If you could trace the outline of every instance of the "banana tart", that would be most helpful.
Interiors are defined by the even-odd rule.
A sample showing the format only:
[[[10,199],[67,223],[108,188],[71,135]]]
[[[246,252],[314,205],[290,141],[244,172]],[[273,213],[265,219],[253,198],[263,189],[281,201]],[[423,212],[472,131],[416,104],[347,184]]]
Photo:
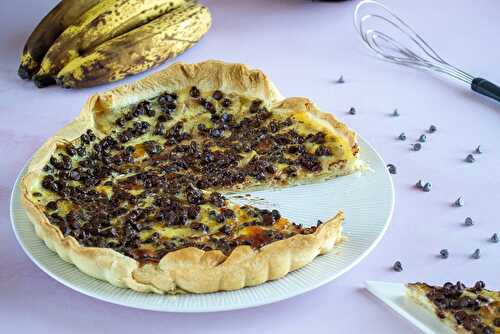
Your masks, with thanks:
[[[466,288],[464,284],[460,282],[454,284],[449,282],[441,286],[432,286],[425,283],[412,283],[407,285],[407,293],[411,299],[424,308],[432,312],[448,327],[455,332],[461,334],[500,334],[500,292],[485,289],[485,283],[479,280],[472,288]]]
[[[303,98],[284,98],[262,72],[237,64],[209,61],[191,65],[178,63],[143,80],[91,97],[77,118],[58,132],[36,153],[22,182],[22,200],[39,237],[64,260],[74,263],[84,273],[119,286],[144,292],[167,293],[189,292],[200,293],[238,289],[277,279],[309,263],[318,255],[330,251],[342,238],[343,212],[310,228],[295,224],[275,210],[267,210],[248,205],[239,205],[226,199],[223,194],[259,188],[281,187],[322,180],[354,172],[361,166],[355,134],[331,115],[320,111],[310,100]]]

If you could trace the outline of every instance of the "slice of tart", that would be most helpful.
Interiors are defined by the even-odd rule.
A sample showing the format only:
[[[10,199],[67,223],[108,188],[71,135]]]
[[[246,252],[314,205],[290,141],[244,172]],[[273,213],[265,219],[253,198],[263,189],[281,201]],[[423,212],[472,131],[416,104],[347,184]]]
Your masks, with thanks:
[[[428,310],[434,313],[444,324],[457,333],[464,334],[472,333],[475,334],[500,334],[500,292],[485,289],[485,283],[479,280],[472,288],[466,288],[463,283],[459,282],[455,284],[448,282],[441,286],[432,286],[425,283],[412,283],[407,285],[407,293],[410,298],[418,304]]]
[[[182,290],[197,293],[238,289],[278,278],[309,263],[316,256],[330,250],[341,238],[342,212],[319,226],[305,227],[292,223],[275,210],[264,210],[248,205],[240,206],[225,199],[222,194],[258,188],[281,187],[349,174],[359,169],[358,148],[354,133],[328,113],[321,113],[312,102],[303,98],[283,98],[262,72],[249,69],[243,65],[211,61],[195,65],[176,64],[141,81],[91,97],[78,118],[58,132],[36,153],[22,182],[23,202],[39,236],[64,259],[73,263],[84,272],[118,286],[143,291],[175,293]]]

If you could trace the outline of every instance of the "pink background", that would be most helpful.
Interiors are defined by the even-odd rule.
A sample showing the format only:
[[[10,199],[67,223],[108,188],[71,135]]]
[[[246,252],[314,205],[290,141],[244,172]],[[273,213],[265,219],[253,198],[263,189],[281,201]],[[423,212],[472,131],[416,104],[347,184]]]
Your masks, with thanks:
[[[302,0],[274,1],[269,0],[249,1],[220,0],[206,1],[212,12],[214,21],[211,31],[201,42],[177,60],[188,62],[215,59],[245,63],[264,70],[286,96],[304,95],[311,98],[324,109],[337,115],[373,144],[386,160],[399,168],[395,177],[396,205],[392,224],[379,246],[359,265],[338,279],[316,290],[283,302],[256,308],[231,312],[206,314],[173,314],[142,311],[109,304],[80,294],[56,282],[32,264],[17,243],[11,228],[8,214],[9,195],[17,173],[38,147],[59,128],[79,113],[81,107],[90,94],[117,85],[74,91],[52,87],[41,90],[17,77],[18,57],[25,40],[35,25],[57,2],[45,0],[19,0],[14,2],[2,1],[0,7],[0,207],[0,333],[99,333],[103,332],[130,333],[236,333],[417,333],[414,328],[368,294],[362,287],[365,280],[441,282],[460,279],[469,284],[481,278],[492,288],[500,289],[500,245],[486,241],[493,232],[499,232],[498,207],[500,200],[500,105],[475,95],[462,86],[446,79],[381,62],[368,55],[355,34],[351,20],[355,1],[335,4]],[[434,0],[404,1],[385,1],[410,22],[448,60],[479,76],[500,82],[499,2],[492,0]],[[421,152],[409,152],[409,146],[431,123],[438,127],[438,132],[429,136]],[[474,164],[464,163],[463,159],[479,143],[484,151]],[[418,179],[429,180],[433,185],[431,193],[419,192],[412,187]],[[450,203],[461,194],[467,204],[462,208],[451,208]],[[389,268],[396,259],[402,260],[404,271],[396,274]],[[450,250],[450,259],[441,261],[436,255],[442,247]],[[462,222],[467,215],[476,221],[476,226],[465,228]],[[481,260],[472,260],[469,256],[478,247],[482,252]],[[401,143],[394,138],[403,130],[409,139]],[[399,108],[402,117],[395,118],[388,116],[394,108]],[[343,86],[333,83],[342,73],[346,81]],[[359,113],[353,117],[345,112],[353,105]]]

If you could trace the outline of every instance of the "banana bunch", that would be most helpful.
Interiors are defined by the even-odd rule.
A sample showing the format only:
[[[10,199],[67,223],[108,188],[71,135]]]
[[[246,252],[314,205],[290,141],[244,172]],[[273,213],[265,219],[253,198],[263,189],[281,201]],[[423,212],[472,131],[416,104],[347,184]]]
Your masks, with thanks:
[[[38,87],[44,87],[55,83],[66,88],[83,88],[116,81],[151,68],[183,52],[197,42],[208,30],[211,24],[211,16],[207,8],[192,0],[62,0],[38,25],[29,38],[24,48],[18,73],[22,79],[32,79]]]

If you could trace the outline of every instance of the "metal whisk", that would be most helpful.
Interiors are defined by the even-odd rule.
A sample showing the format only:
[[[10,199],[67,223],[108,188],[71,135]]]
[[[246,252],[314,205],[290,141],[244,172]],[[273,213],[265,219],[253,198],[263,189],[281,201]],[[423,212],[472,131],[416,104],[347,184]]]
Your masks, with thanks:
[[[374,0],[362,0],[356,7],[354,14],[354,25],[366,46],[370,48],[376,55],[384,60],[405,66],[439,72],[461,81],[469,85],[472,90],[480,94],[487,96],[500,102],[500,87],[483,78],[475,77],[460,69],[450,64],[446,61],[414,30],[402,19],[386,6],[379,2]],[[378,21],[402,33],[416,46],[421,50],[416,52],[399,41],[385,33],[373,28],[368,28],[368,21]],[[380,13],[367,11],[369,6],[372,9],[378,9]],[[362,9],[366,7],[367,14],[362,14]]]

